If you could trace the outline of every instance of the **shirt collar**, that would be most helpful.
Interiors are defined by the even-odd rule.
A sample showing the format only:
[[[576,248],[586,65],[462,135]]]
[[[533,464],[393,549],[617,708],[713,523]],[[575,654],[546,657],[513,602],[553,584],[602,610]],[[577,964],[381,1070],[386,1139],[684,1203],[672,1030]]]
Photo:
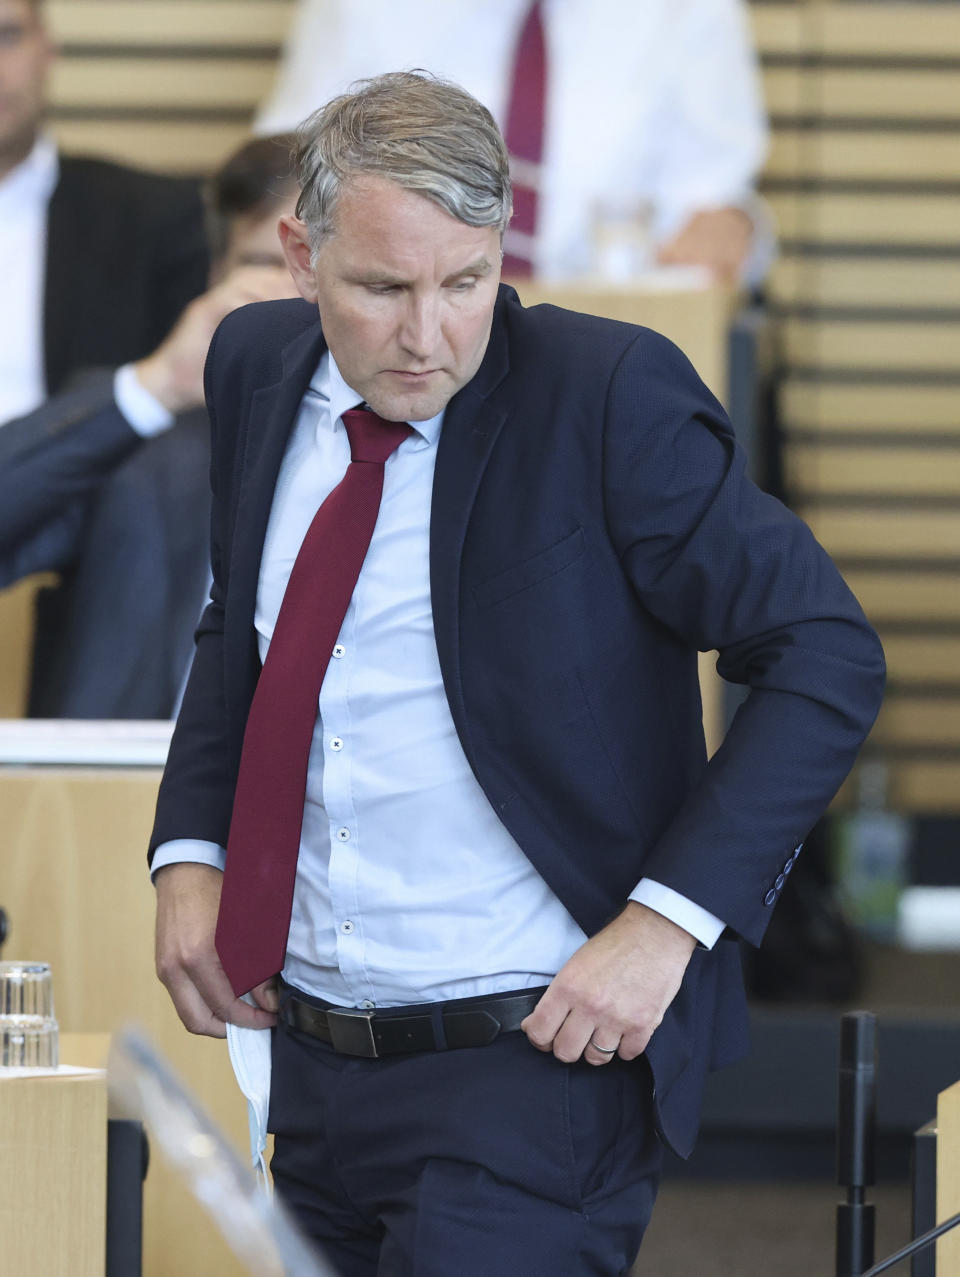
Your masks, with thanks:
[[[48,134],[40,134],[28,156],[0,181],[0,200],[9,207],[23,208],[29,203],[41,205],[47,202],[57,183],[59,175],[59,163],[55,143]]]
[[[346,383],[329,349],[322,355],[310,383],[311,390],[329,403],[330,423],[333,429],[344,412],[364,402],[363,398]],[[445,412],[441,412],[428,420],[409,423],[415,435],[427,445],[435,445],[438,440]]]

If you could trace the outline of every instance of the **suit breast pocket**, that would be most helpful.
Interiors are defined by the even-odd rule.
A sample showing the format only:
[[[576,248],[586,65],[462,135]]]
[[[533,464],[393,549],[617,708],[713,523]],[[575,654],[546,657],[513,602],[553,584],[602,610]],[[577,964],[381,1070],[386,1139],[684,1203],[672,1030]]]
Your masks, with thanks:
[[[581,557],[584,551],[585,539],[582,527],[578,527],[557,542],[515,565],[474,586],[471,592],[479,608],[488,608],[557,574]]]

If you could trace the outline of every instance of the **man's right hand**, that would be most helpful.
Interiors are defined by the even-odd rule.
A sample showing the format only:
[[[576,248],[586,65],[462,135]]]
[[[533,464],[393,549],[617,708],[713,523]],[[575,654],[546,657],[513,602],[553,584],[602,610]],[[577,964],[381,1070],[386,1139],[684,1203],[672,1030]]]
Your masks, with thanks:
[[[289,298],[297,295],[291,278],[285,266],[242,266],[235,269],[218,284],[189,304],[163,343],[151,354],[134,365],[137,378],[143,387],[171,413],[176,414],[204,403],[203,373],[207,352],[215,330],[224,317],[238,307],[253,302]]]
[[[256,1008],[235,996],[214,947],[214,939],[223,874],[217,869],[201,864],[182,862],[165,866],[156,872],[155,883],[157,896],[156,967],[158,976],[167,989],[183,1024],[193,1033],[222,1038],[226,1036],[226,1023],[253,1028],[266,1028],[275,1024],[278,1003],[275,981],[269,981],[252,990]]]

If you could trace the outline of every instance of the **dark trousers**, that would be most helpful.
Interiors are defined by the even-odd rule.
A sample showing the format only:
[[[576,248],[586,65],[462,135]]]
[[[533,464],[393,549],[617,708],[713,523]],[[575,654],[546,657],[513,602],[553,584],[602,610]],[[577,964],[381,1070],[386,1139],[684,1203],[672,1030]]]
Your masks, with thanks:
[[[276,1190],[343,1277],[554,1277],[625,1274],[635,1258],[655,1201],[662,1157],[653,1122],[650,1075],[645,1062],[565,1065],[533,1048],[519,1031],[504,1035],[489,1046],[367,1060],[338,1055],[321,1042],[282,1025],[275,1031],[269,1127],[276,1139],[272,1168]]]

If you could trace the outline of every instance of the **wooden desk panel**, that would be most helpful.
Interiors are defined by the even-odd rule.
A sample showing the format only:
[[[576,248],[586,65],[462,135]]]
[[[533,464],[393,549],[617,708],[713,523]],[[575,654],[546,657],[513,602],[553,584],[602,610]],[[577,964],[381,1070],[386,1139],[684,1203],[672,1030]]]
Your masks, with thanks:
[[[2,1272],[33,1277],[103,1277],[105,1261],[106,1194],[106,1084],[102,1074],[52,1077],[0,1077],[0,1236],[2,1240]]]
[[[936,1220],[939,1224],[960,1211],[960,1081],[939,1094],[937,1112]],[[960,1227],[947,1234],[936,1243],[936,1272],[946,1276],[960,1272]]]
[[[0,717],[19,717],[25,712],[28,695],[32,662],[35,596],[40,587],[54,583],[57,578],[51,573],[43,573],[28,577],[0,592]]]
[[[180,1023],[153,969],[154,891],[147,875],[145,856],[159,776],[156,770],[30,768],[0,768],[0,799],[4,836],[0,865],[0,901],[10,916],[11,930],[4,954],[11,958],[48,961],[52,964],[57,1015],[63,1032],[109,1033],[132,1021],[142,1026],[240,1151],[247,1149],[246,1108],[231,1074],[225,1043],[189,1035]],[[145,1277],[238,1277],[245,1271],[221,1240],[214,1226],[156,1155],[145,1185]]]

